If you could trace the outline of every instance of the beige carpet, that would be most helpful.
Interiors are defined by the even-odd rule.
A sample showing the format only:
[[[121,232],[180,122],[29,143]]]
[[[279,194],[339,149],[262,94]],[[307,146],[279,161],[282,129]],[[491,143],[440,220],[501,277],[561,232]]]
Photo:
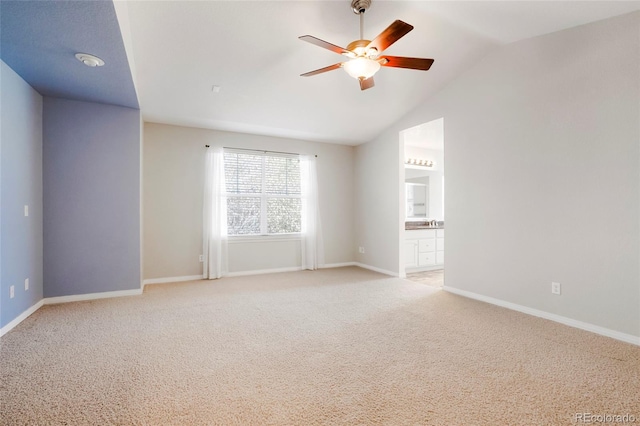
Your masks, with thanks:
[[[640,348],[533,317],[456,296],[424,285],[355,268],[336,269],[148,286],[142,296],[45,306],[1,339],[0,370],[0,425],[337,425],[575,425],[575,413],[633,415],[640,424]]]
[[[444,284],[444,269],[439,269],[437,270],[426,271],[407,273],[406,276],[407,280],[436,287],[442,287]]]

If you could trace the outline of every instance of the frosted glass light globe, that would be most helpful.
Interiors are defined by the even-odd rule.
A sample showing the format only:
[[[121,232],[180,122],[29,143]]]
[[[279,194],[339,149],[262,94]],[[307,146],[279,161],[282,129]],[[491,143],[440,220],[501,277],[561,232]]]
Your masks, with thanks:
[[[359,57],[344,63],[343,67],[348,74],[352,77],[358,79],[362,78],[367,79],[374,75],[380,68],[380,64],[376,61],[363,57]]]

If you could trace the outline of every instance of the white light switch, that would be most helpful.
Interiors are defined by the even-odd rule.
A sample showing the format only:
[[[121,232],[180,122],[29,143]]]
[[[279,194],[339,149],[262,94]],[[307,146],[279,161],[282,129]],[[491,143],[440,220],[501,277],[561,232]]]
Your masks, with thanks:
[[[30,206],[26,205],[24,207],[24,216],[27,217],[29,216],[29,207]]]
[[[11,286],[10,287],[10,298],[14,298],[15,294],[15,290],[13,285]]]
[[[24,287],[26,292],[29,288],[29,278],[26,278],[24,282]]]

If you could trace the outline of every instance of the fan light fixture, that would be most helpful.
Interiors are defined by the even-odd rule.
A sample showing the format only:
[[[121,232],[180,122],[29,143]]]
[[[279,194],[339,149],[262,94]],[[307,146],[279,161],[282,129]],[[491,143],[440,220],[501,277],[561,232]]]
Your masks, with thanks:
[[[76,54],[75,55],[76,59],[81,62],[85,65],[91,67],[99,67],[104,65],[105,63],[103,60],[93,55],[88,54],[84,53],[78,53]]]
[[[300,36],[299,39],[347,57],[348,60],[305,73],[300,76],[307,77],[342,68],[352,77],[358,80],[361,90],[367,90],[375,86],[373,75],[382,67],[401,68],[428,71],[434,61],[433,59],[402,57],[383,55],[383,51],[413,29],[411,25],[399,20],[395,21],[381,33],[372,40],[364,40],[364,13],[370,6],[372,0],[351,0],[351,6],[354,13],[359,15],[360,25],[360,38],[348,44],[346,48],[341,47],[309,35]]]
[[[343,67],[348,74],[352,77],[358,79],[367,79],[371,77],[380,69],[381,65],[376,61],[363,57],[359,57],[344,63]]]

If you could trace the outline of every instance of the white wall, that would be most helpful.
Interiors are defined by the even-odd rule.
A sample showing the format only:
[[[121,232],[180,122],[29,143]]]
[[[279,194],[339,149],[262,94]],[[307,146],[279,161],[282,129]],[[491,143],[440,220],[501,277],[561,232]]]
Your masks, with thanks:
[[[358,213],[358,219],[355,224],[355,245],[365,249],[365,253],[356,253],[357,262],[394,275],[399,275],[400,255],[399,235],[404,229],[405,208],[400,196],[404,197],[404,146],[398,142],[398,132],[391,136],[386,134],[373,141],[356,147],[355,162],[355,170],[356,203],[355,208]]]
[[[356,222],[356,240],[366,240],[370,250],[358,259],[365,263],[398,272],[399,210],[390,200],[399,200],[398,169],[403,166],[398,137],[399,131],[436,118],[445,118],[447,259],[444,285],[640,337],[640,63],[639,12],[507,45],[486,58],[372,142],[358,147],[356,153],[357,211],[367,211],[364,220]],[[550,281],[562,283],[563,295],[551,295]]]
[[[317,155],[318,181],[326,264],[354,262],[354,222],[353,147],[304,141],[150,123],[145,123],[143,163],[144,245],[144,279],[151,279],[202,275],[202,266],[197,259],[202,250],[202,207],[205,145],[290,152]],[[286,239],[281,241],[257,242],[229,242],[229,271],[233,273],[270,269],[300,267],[300,243],[296,240]]]

